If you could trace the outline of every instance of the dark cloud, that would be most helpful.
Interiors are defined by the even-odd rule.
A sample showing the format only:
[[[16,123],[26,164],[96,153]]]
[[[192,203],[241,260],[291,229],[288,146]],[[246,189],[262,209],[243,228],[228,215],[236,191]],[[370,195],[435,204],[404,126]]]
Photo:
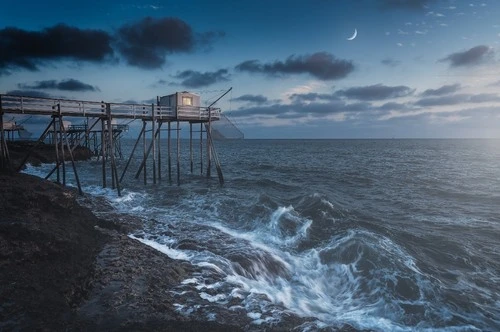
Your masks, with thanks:
[[[414,90],[406,86],[387,86],[380,84],[375,85],[360,87],[355,87],[344,90],[340,90],[336,92],[336,95],[348,98],[367,101],[378,100],[383,100],[388,99],[408,96],[413,94]]]
[[[329,53],[323,52],[319,52],[311,55],[299,56],[292,55],[284,61],[278,61],[263,64],[256,60],[251,60],[245,61],[237,65],[234,69],[241,71],[246,71],[252,73],[260,73],[270,75],[305,74],[309,74],[321,80],[332,80],[344,78],[354,70],[354,66],[351,61],[339,59]]]
[[[195,40],[193,32],[190,26],[182,20],[175,18],[164,18],[158,19],[150,17],[146,17],[140,21],[130,24],[123,25],[118,31],[117,36],[118,40],[118,48],[126,60],[128,64],[147,69],[153,69],[161,67],[165,62],[165,57],[167,53],[182,52],[187,52],[192,50],[195,44]]]
[[[180,85],[176,83],[171,81],[167,81],[163,79],[160,79],[155,82],[151,84],[150,85],[151,88],[159,88],[167,86],[176,86]]]
[[[12,27],[8,27],[0,30],[0,73],[8,73],[7,69],[22,68],[34,71],[39,69],[39,66],[50,60],[57,60],[66,59],[86,61],[101,62],[109,58],[113,55],[113,51],[110,45],[112,40],[109,34],[101,30],[80,29],[61,24],[39,31],[27,31]]]
[[[328,94],[310,93],[307,93],[303,94],[293,94],[289,97],[295,102],[304,102],[304,101],[308,102],[312,101],[323,100],[330,101],[339,100],[339,97],[334,95],[335,94]]]
[[[489,47],[484,45],[480,45],[470,49],[466,51],[453,53],[442,59],[438,62],[449,62],[451,67],[470,66],[480,64],[488,61],[493,59],[494,55],[494,51]]]
[[[323,117],[334,114],[343,113],[349,113],[366,112],[372,109],[371,104],[366,102],[348,104],[342,101],[338,100],[325,103],[319,103],[315,102],[311,103],[305,103],[283,104],[278,103],[273,105],[242,108],[231,113],[232,117],[268,116],[280,119],[293,119],[309,117]]]
[[[37,90],[42,89],[51,89],[67,91],[100,91],[98,88],[93,86],[74,79],[69,79],[61,81],[52,80],[38,81],[31,85],[29,84],[18,84],[18,87],[22,89],[33,89]]]
[[[195,50],[198,45],[207,49],[217,40],[224,36],[224,32],[208,32],[195,34],[189,24],[177,18],[158,18],[146,17],[140,21],[130,24],[123,25],[118,31],[117,36],[117,46],[119,51],[125,58],[128,64],[145,69],[154,69],[159,68],[165,64],[167,54],[186,52],[190,52]]]
[[[183,71],[174,76],[176,78],[182,80],[181,85],[191,88],[197,88],[211,85],[218,82],[224,82],[229,80],[229,75],[227,69],[221,69],[215,72],[201,72],[190,70]]]
[[[415,105],[426,107],[435,106],[439,106],[454,105],[462,103],[468,102],[470,98],[470,95],[466,94],[457,94],[457,95],[434,97],[424,98],[419,100],[415,102]]]
[[[39,91],[27,90],[10,90],[12,91],[7,91],[6,94],[9,95],[22,96],[40,98],[52,98],[52,96],[47,93]]]
[[[381,60],[381,63],[387,66],[391,67],[395,67],[401,64],[401,61],[396,60],[391,58],[388,58]]]
[[[381,7],[385,9],[402,9],[417,10],[421,10],[425,9],[428,4],[437,0],[379,0],[381,4]]]
[[[407,104],[392,102],[388,102],[378,107],[379,110],[384,111],[406,111],[411,109]]]
[[[138,22],[122,25],[114,36],[102,30],[81,29],[63,24],[59,24],[39,31],[28,31],[12,27],[8,27],[0,30],[0,75],[10,75],[12,69],[20,68],[35,71],[48,61],[65,59],[83,61],[104,62],[113,59],[114,52],[112,46],[123,56],[129,65],[150,69],[160,68],[165,62],[166,55],[173,53],[194,51],[198,46],[208,50],[213,43],[224,36],[224,32],[212,31],[195,34],[190,26],[182,20],[175,18],[155,18],[147,17]]]
[[[476,95],[470,97],[470,102],[474,103],[491,102],[500,102],[500,96],[496,95],[498,94],[492,94],[485,93]]]
[[[248,94],[232,99],[234,101],[248,102],[258,104],[263,104],[267,102],[268,101],[267,97],[266,97],[262,95],[253,95]]]
[[[421,95],[421,96],[425,97],[436,96],[440,96],[453,93],[461,89],[461,85],[457,83],[458,84],[449,85],[445,85],[437,89],[428,89],[424,91]]]
[[[475,117],[476,119],[479,115],[484,116],[488,118],[488,120],[491,120],[491,117],[497,117],[500,112],[500,106],[496,106],[492,107],[479,107],[473,108],[463,109],[454,113],[454,114],[464,116]]]
[[[415,102],[415,105],[427,107],[434,106],[438,106],[455,105],[465,103],[472,103],[495,102],[500,102],[500,97],[496,94],[490,94],[484,93],[482,94],[473,95],[469,94],[459,94],[447,96],[434,97],[426,98],[421,99]]]

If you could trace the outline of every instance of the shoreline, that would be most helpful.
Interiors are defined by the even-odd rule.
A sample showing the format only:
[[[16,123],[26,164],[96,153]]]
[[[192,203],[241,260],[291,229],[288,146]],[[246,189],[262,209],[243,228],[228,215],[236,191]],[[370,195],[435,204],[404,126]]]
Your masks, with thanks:
[[[174,304],[180,300],[173,294],[165,291],[174,287],[196,269],[190,263],[171,259],[167,256],[127,236],[128,232],[137,227],[138,220],[130,219],[122,225],[112,221],[96,217],[91,211],[78,203],[75,191],[31,175],[1,173],[0,180],[0,275],[2,302],[0,306],[0,330],[163,330],[184,330],[239,331],[241,327],[212,321],[194,320],[177,312]]]
[[[2,286],[0,292],[0,330],[86,330],[211,331],[257,331],[261,330],[284,331],[299,329],[302,324],[315,322],[314,318],[304,318],[288,312],[279,320],[258,325],[253,323],[246,310],[238,302],[219,305],[201,298],[196,288],[181,282],[196,275],[206,275],[205,271],[187,261],[175,260],[127,235],[141,228],[143,221],[133,217],[111,212],[104,217],[98,217],[92,211],[92,197],[86,196],[79,198],[76,190],[31,175],[20,173],[0,173],[0,279]],[[344,325],[339,328],[326,327],[317,329],[324,331],[356,331],[350,326]],[[222,278],[212,274],[209,278]],[[177,289],[182,284],[182,291]]]

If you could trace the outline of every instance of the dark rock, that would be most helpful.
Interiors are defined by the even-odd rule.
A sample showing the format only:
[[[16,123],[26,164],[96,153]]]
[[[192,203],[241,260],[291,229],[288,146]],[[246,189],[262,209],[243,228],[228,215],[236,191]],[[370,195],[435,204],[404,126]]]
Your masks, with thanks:
[[[29,152],[29,157],[27,162],[35,166],[39,166],[43,163],[56,163],[57,157],[54,144],[39,143],[35,141],[8,141],[7,143],[12,166],[16,170],[28,154]],[[82,146],[76,146],[72,152],[74,161],[90,159],[93,155],[91,150]],[[66,146],[64,148],[64,158],[67,162],[71,160],[71,156]],[[63,158],[62,154],[59,158]]]

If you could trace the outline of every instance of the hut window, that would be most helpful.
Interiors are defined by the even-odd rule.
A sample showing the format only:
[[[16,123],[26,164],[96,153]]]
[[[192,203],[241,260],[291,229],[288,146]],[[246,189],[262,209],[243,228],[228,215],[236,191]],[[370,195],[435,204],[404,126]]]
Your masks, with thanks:
[[[184,96],[182,98],[182,104],[185,106],[192,106],[192,97],[188,97]]]

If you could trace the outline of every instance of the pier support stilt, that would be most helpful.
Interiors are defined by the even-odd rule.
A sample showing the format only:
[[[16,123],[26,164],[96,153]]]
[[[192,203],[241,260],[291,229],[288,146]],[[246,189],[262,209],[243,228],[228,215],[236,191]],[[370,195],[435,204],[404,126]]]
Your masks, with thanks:
[[[0,165],[2,169],[6,169],[11,170],[12,166],[10,160],[10,158],[7,143],[5,137],[5,133],[3,123],[3,114],[4,116],[2,105],[2,97],[0,94],[0,132],[1,140],[0,144],[1,154],[0,159],[1,165]]]
[[[211,175],[211,156],[212,158],[211,149],[211,139],[210,141],[211,133],[211,110],[212,109],[208,108],[208,125],[206,125],[206,129],[207,133],[206,132],[207,142],[207,147],[206,145],[207,153],[207,173],[206,175],[208,179]]]
[[[60,104],[57,105],[59,116],[58,115],[59,123],[59,129],[57,134],[56,137],[58,136],[57,143],[57,148],[60,148],[61,154],[62,177],[62,182],[65,187],[66,185],[66,165],[64,144],[64,140],[63,131],[64,123],[62,119],[60,107]]]
[[[113,138],[113,131],[112,118],[110,105],[108,102],[106,105],[106,109],[108,120],[107,118],[108,126],[109,153],[111,165],[112,187],[114,189],[116,188],[118,196],[122,196],[121,195],[120,183],[118,179],[118,174],[115,157],[115,152],[114,147],[115,149]]]
[[[138,172],[139,175],[142,168],[143,173],[143,177],[144,185],[147,185],[147,173],[146,169],[147,159],[146,137],[145,133],[143,136],[143,160],[140,168]],[[137,178],[137,175],[136,176]]]
[[[203,123],[200,123],[200,175],[203,175]]]
[[[147,159],[149,156],[152,150],[154,141],[156,140],[158,136],[161,129],[161,123],[159,127],[158,127],[153,135],[153,140],[150,144],[148,148],[146,150],[146,142],[145,133],[144,136],[144,155],[143,160],[136,174],[135,178],[137,179],[142,171],[145,170]]]
[[[133,157],[135,151],[143,135],[145,135],[146,123],[146,121],[143,121],[143,124],[142,129],[135,143],[129,158],[127,161],[126,165],[119,180],[119,182],[122,182],[125,174]]]
[[[157,157],[156,152],[156,134],[155,130],[156,125],[155,112],[154,104],[152,104],[152,129],[151,133],[152,135],[151,140],[152,138],[152,162],[153,180],[153,184],[156,184],[156,160]]]
[[[56,174],[57,183],[60,183],[60,169],[59,165],[60,165],[59,151],[57,139],[57,131],[56,118],[54,115],[53,128],[53,143],[55,148],[56,164],[57,165]]]
[[[190,150],[189,149],[190,157],[190,169],[191,175],[193,172],[193,129],[192,122],[189,122],[190,130],[189,146]]]
[[[62,129],[64,137],[66,141],[67,148],[69,152],[70,157],[75,178],[75,179],[77,183],[78,190],[80,195],[83,195],[83,193],[79,179],[78,173],[76,167],[74,159],[72,147],[71,149],[68,138],[65,127],[63,126],[62,125]]]
[[[105,129],[106,131],[105,124],[105,118],[101,118],[101,148],[102,168],[102,185],[105,189],[107,185],[106,180],[106,140],[105,138],[106,134]]]
[[[99,119],[95,119],[97,120],[89,127],[87,125],[86,134],[84,137],[80,137],[76,144],[72,146],[70,150],[72,154],[76,148],[82,144],[82,140],[85,139],[86,141],[89,132],[98,124],[100,120]],[[56,170],[59,165],[60,164],[56,164],[52,170],[48,174],[45,178],[46,179],[50,178],[50,177]]]
[[[168,132],[167,145],[168,151],[167,149],[168,155],[168,174],[169,182],[172,183],[172,172],[171,153],[171,123],[169,120],[168,125]]]
[[[162,176],[161,161],[161,130],[158,130],[157,149],[158,159],[157,157],[158,163],[158,179],[161,183]],[[163,123],[160,119],[160,121],[158,125],[160,129]]]
[[[180,185],[180,123],[181,122],[177,121],[177,125],[176,129],[177,135],[177,149],[176,154],[177,152],[177,183],[179,187]]]

